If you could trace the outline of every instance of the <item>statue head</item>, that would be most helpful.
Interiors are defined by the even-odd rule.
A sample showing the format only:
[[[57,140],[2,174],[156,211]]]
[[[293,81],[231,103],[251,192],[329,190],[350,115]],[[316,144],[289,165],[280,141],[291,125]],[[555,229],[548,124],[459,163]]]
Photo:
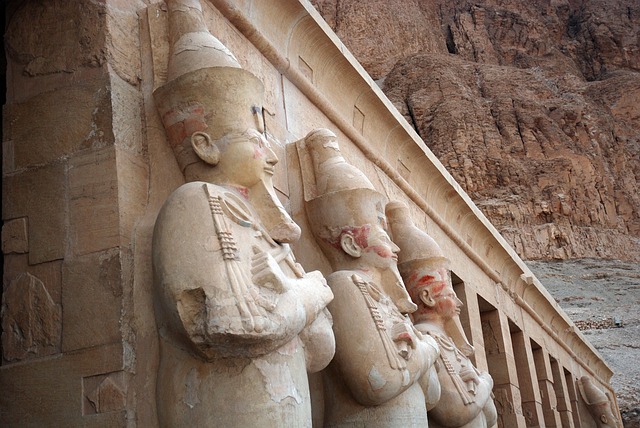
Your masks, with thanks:
[[[154,91],[154,99],[176,159],[187,181],[203,181],[235,188],[252,203],[273,239],[280,242],[290,242],[298,239],[301,231],[286,212],[276,195],[272,182],[274,167],[278,160],[271,147],[271,139],[265,131],[263,111],[264,86],[258,78],[242,68],[231,52],[209,32],[205,24],[200,3],[193,0],[169,0],[169,31],[171,45],[166,83]]]
[[[181,169],[188,181],[194,181],[207,174],[215,174],[214,180],[248,188],[258,180],[251,176],[244,178],[241,173],[245,168],[232,167],[233,163],[242,162],[265,156],[258,152],[269,146],[264,129],[262,114],[262,101],[264,89],[261,81],[244,69],[232,67],[209,67],[188,72],[175,78],[157,89],[154,93],[154,98],[172,148]],[[256,148],[256,154],[252,149],[247,152],[231,150],[235,144],[247,143]],[[243,152],[246,156],[240,157]]]
[[[397,269],[397,257],[398,247],[391,241],[386,230],[386,218],[384,212],[386,198],[374,189],[367,177],[359,170],[346,162],[341,153],[334,133],[323,128],[309,133],[304,142],[312,160],[315,177],[314,190],[306,205],[308,219],[314,236],[335,270],[357,270],[380,278],[380,287],[393,300],[400,311],[404,313],[411,313],[417,308],[411,301]]]
[[[588,376],[584,376],[576,381],[580,394],[594,420],[599,428],[607,428],[605,427],[617,428],[622,427],[621,421],[617,418],[614,410],[612,401],[608,395],[595,386]]]
[[[413,301],[419,307],[413,315],[416,322],[423,321],[430,321],[441,325],[448,335],[452,337],[458,348],[469,356],[473,351],[460,324],[459,315],[463,302],[457,297],[452,285],[449,261],[433,238],[415,226],[407,206],[399,202],[392,202],[387,205],[386,212],[393,240],[400,248],[398,268]]]

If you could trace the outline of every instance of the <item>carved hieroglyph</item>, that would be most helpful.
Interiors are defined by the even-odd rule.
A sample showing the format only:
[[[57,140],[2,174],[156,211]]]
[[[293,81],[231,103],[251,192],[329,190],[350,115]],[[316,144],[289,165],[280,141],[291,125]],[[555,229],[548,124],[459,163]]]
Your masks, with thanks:
[[[584,376],[575,381],[581,396],[598,428],[623,428],[622,422],[616,417],[617,413],[609,396],[594,385],[589,377]]]
[[[492,426],[496,423],[497,413],[491,395],[493,381],[489,373],[477,371],[468,357],[473,351],[464,334],[458,317],[461,304],[452,287],[448,262],[440,248],[432,238],[414,225],[410,217],[408,208],[401,203],[393,202],[388,204],[386,210],[393,238],[400,248],[398,267],[412,299],[419,307],[413,314],[414,323],[418,330],[434,338],[440,347],[440,355],[437,366],[437,376],[440,386],[440,399],[429,411],[429,423],[431,427],[461,427],[476,428]]]
[[[412,325],[407,315],[417,307],[411,302],[397,270],[397,248],[390,240],[385,230],[384,197],[376,191],[363,173],[345,161],[340,152],[336,137],[330,130],[321,129],[312,132],[298,145],[299,151],[312,159],[313,171],[306,171],[305,194],[307,215],[316,240],[331,263],[334,272],[326,278],[336,296],[329,308],[334,320],[334,329],[336,340],[336,355],[325,375],[325,426],[409,427],[414,426],[427,426],[425,396],[418,382],[433,363],[438,354],[437,344],[430,338],[424,338]]]
[[[0,316],[2,320],[2,357],[5,361],[14,362],[25,360],[34,357],[39,357],[59,352],[61,335],[61,306],[55,303],[41,280],[26,272],[22,272],[12,279],[4,290],[2,306],[0,310]]]
[[[209,33],[205,26],[200,3],[194,0],[168,1],[171,49],[168,70],[168,82],[154,92],[154,97],[169,139],[187,182],[171,194],[158,215],[153,238],[153,262],[161,352],[157,384],[157,403],[160,422],[162,426],[211,426],[240,427],[311,426],[311,413],[307,371],[318,371],[326,366],[333,356],[335,344],[326,306],[333,296],[320,272],[305,273],[295,261],[287,243],[298,239],[300,231],[277,199],[271,181],[277,159],[271,148],[262,123],[263,86],[259,79],[241,68],[231,52]]]

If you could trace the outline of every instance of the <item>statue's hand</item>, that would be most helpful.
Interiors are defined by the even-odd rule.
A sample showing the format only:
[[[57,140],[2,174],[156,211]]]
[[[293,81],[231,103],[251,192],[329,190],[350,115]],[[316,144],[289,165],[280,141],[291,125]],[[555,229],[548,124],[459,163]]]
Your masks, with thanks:
[[[479,376],[480,380],[487,384],[491,390],[492,387],[493,389],[493,379],[491,375],[487,372],[486,371],[482,371]]]
[[[287,277],[277,262],[272,255],[256,246],[253,246],[253,250],[254,254],[252,258],[251,272],[252,274],[252,281],[255,285],[271,289],[278,293],[284,293],[287,288]]]
[[[463,366],[459,372],[459,374],[460,378],[465,382],[472,382],[475,384],[479,384],[480,382],[480,378],[479,380],[478,374],[474,368],[470,366]]]
[[[417,331],[413,327],[413,326],[408,319],[404,322],[395,324],[392,329],[392,337],[398,349],[398,354],[406,360],[410,359],[417,344],[420,339],[416,335]]]
[[[305,273],[304,279],[310,283],[308,284],[313,284],[313,287],[317,293],[316,298],[318,298],[320,303],[323,308],[327,306],[334,298],[333,294],[325,278],[320,271],[313,271]]]

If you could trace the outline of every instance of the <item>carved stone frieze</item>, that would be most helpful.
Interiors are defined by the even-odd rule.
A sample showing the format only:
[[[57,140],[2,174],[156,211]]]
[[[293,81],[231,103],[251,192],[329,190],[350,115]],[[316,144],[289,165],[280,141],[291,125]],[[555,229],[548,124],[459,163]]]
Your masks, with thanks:
[[[17,275],[4,290],[3,295],[1,314],[2,324],[2,341],[3,359],[8,362],[15,362],[56,353],[60,351],[61,331],[61,307],[53,301],[42,281],[29,273],[24,272]]]

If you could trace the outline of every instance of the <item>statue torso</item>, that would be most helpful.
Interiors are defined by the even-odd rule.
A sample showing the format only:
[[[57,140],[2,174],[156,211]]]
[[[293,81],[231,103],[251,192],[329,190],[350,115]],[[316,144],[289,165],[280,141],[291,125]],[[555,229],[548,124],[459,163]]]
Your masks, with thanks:
[[[248,202],[239,193],[214,185],[196,182],[183,185],[170,196],[158,217],[154,238],[154,273],[158,296],[161,355],[157,389],[160,420],[167,426],[205,425],[210,426],[280,426],[284,420],[295,426],[310,426],[310,405],[304,351],[297,334],[305,325],[291,326],[293,332],[284,344],[270,339],[269,330],[279,333],[290,327],[277,310],[278,292],[268,286],[257,287],[253,282],[252,261],[256,252],[269,252],[287,275],[293,278],[302,275],[287,247],[273,242],[263,229]]]

